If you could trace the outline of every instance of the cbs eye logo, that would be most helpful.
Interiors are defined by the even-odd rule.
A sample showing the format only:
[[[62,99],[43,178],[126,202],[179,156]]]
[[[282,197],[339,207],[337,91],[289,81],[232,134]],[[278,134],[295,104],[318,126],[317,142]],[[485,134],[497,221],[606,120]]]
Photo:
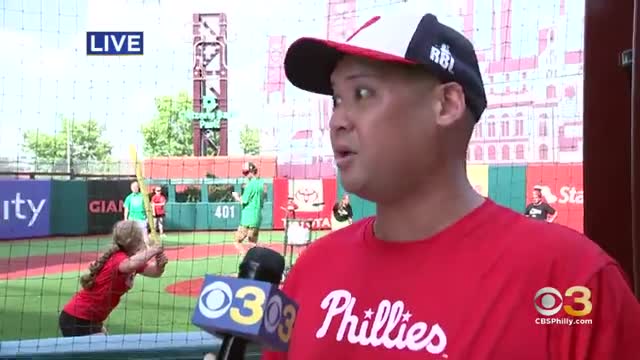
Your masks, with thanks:
[[[568,315],[576,317],[581,317],[589,315],[592,311],[591,292],[587,287],[581,286],[574,286],[567,289],[563,295],[560,291],[552,287],[545,287],[538,290],[534,297],[534,306],[539,314],[545,316],[552,316],[563,310]],[[564,304],[565,298],[573,298],[573,304]]]
[[[297,315],[296,308],[291,304],[284,305],[281,296],[274,295],[267,302],[265,293],[261,288],[254,286],[243,286],[234,293],[229,285],[219,280],[206,286],[203,290],[197,306],[204,317],[212,319],[217,319],[227,314],[232,321],[240,325],[251,326],[255,325],[262,321],[266,331],[270,333],[276,332],[281,341],[287,343],[291,336],[291,331]],[[234,306],[234,299],[238,300],[239,306]]]

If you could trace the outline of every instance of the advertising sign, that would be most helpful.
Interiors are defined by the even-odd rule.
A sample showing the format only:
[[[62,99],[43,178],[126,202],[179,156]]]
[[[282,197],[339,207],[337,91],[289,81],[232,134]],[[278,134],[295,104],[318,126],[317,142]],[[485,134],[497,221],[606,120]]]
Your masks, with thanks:
[[[274,229],[284,229],[286,221],[286,211],[282,209],[286,207],[288,200],[291,197],[298,207],[296,211],[296,218],[305,219],[309,219],[313,221],[312,229],[331,229],[331,223],[332,209],[337,200],[337,189],[336,178],[331,179],[274,179],[273,188],[274,203],[273,212],[273,225]]]
[[[489,165],[467,165],[467,175],[470,183],[478,193],[486,197],[488,196],[489,192]]]
[[[48,236],[50,233],[50,208],[51,182],[48,180],[4,180],[0,182],[0,239],[21,239]]]
[[[130,188],[131,180],[90,180],[87,185],[87,191],[88,231],[91,234],[105,234],[111,232],[114,224],[118,221],[123,220],[124,212],[123,203],[126,196],[131,192]]]
[[[583,231],[584,212],[583,207],[584,202],[583,173],[582,164],[542,164],[540,165],[529,165],[527,168],[527,203],[531,203],[531,194],[534,187],[539,187],[545,201],[554,208],[558,213],[558,217],[554,222],[565,225],[581,232]]]

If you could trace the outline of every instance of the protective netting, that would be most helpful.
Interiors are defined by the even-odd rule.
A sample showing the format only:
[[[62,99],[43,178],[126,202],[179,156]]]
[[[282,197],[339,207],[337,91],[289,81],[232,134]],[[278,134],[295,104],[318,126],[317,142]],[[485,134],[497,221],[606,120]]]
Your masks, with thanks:
[[[142,159],[147,192],[159,187],[166,198],[165,236],[160,238],[171,262],[161,279],[137,276],[134,286],[105,324],[111,334],[196,330],[189,322],[204,273],[237,274],[239,254],[233,244],[234,232],[240,223],[240,209],[231,192],[242,193],[242,165],[249,160],[257,167],[267,189],[259,241],[282,251],[286,225],[300,226],[288,234],[301,244],[317,237],[332,228],[332,207],[343,192],[337,178],[327,132],[331,109],[330,100],[299,91],[285,80],[282,64],[285,49],[299,35],[343,40],[370,17],[402,7],[437,14],[441,21],[464,32],[476,45],[490,103],[474,134],[468,153],[468,175],[478,191],[522,213],[531,201],[531,193],[535,185],[558,214],[556,221],[582,231],[582,133],[584,0],[556,0],[539,3],[521,0],[462,0],[443,2],[377,0],[196,1],[126,1],[6,0],[1,3],[0,56],[0,254],[0,340],[30,339],[59,336],[58,313],[79,287],[78,278],[110,244],[109,228],[124,216],[122,203],[136,174],[129,150],[132,144]],[[87,35],[89,31],[144,32],[143,56],[87,56]],[[215,131],[219,124],[210,122],[211,130],[194,133],[189,113],[210,110],[212,98],[227,118],[228,137]],[[372,205],[352,196],[355,219],[372,214]],[[287,220],[289,202],[297,203],[296,221]],[[206,48],[194,43],[213,39],[220,43]],[[201,151],[207,158],[191,158],[195,151]],[[227,153],[230,157],[213,157],[214,153]]]

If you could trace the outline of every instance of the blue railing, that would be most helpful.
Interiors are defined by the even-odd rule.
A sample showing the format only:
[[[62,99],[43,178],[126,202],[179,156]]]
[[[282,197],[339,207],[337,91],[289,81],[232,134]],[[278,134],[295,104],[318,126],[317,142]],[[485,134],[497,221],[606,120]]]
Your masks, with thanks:
[[[124,335],[99,335],[69,338],[51,338],[0,342],[0,360],[29,359],[87,359],[96,360],[151,359],[202,360],[207,352],[216,353],[221,343],[220,339],[204,332],[185,332],[177,333],[134,334]],[[258,347],[250,346],[247,353],[246,359],[260,359],[260,354]]]

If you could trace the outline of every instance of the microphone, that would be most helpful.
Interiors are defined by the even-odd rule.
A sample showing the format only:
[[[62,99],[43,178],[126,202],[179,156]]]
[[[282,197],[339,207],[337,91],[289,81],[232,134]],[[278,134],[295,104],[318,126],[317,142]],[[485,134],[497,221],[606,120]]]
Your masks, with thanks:
[[[271,249],[256,246],[250,249],[239,266],[238,278],[206,274],[192,318],[192,323],[208,333],[224,335],[222,345],[217,355],[216,360],[228,360],[243,359],[249,341],[254,342],[278,351],[287,351],[293,327],[298,310],[298,305],[281,291],[278,286],[283,276],[285,261],[281,254]]]

